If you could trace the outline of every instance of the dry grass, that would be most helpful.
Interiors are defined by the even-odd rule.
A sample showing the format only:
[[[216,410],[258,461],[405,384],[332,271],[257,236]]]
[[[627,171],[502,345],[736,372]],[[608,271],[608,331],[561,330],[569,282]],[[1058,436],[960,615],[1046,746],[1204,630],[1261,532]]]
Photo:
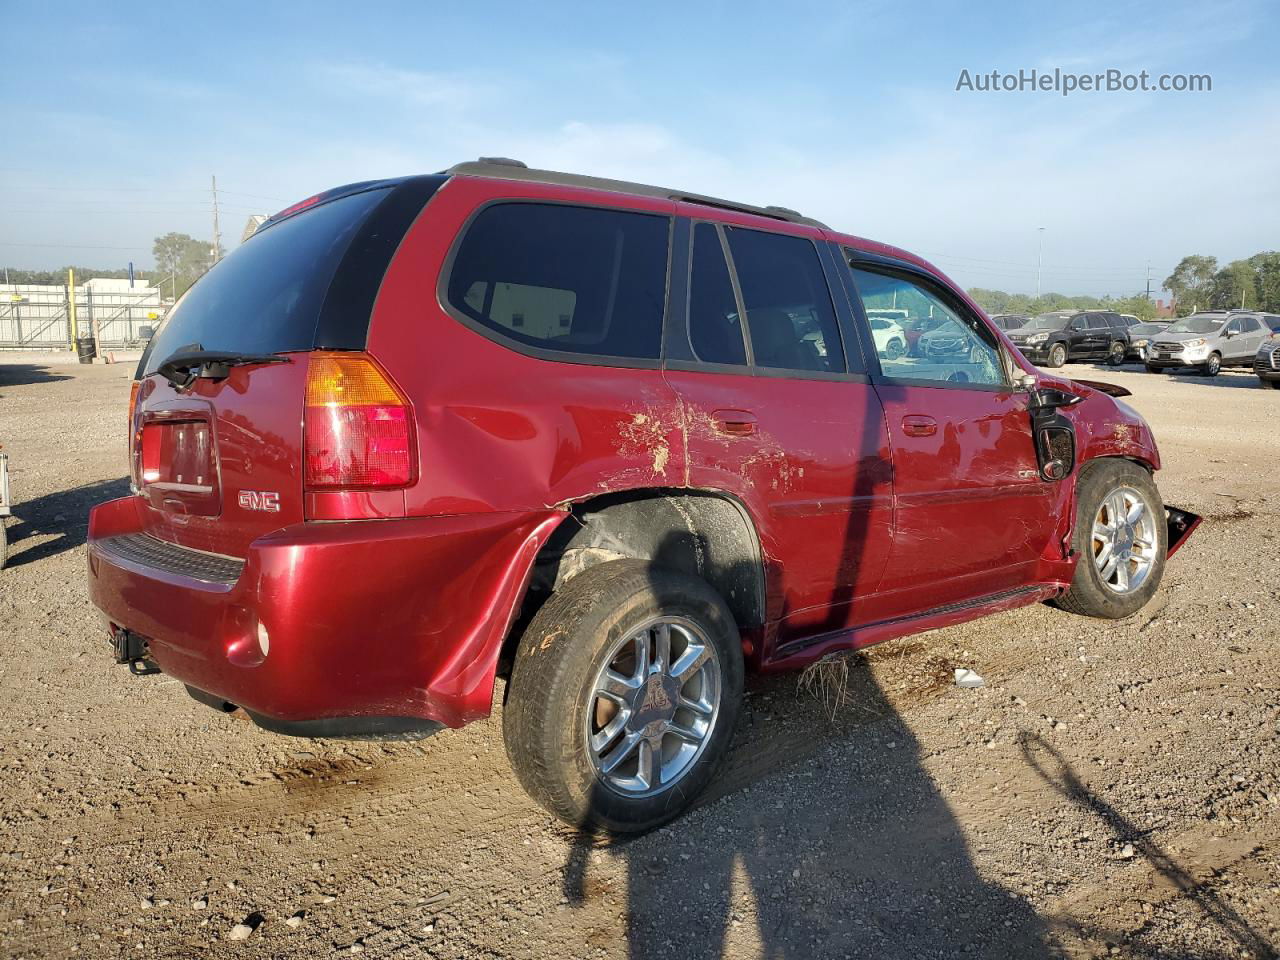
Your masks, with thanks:
[[[810,695],[820,704],[829,721],[833,723],[850,699],[850,673],[848,656],[844,654],[832,654],[804,668],[797,681],[797,693]]]

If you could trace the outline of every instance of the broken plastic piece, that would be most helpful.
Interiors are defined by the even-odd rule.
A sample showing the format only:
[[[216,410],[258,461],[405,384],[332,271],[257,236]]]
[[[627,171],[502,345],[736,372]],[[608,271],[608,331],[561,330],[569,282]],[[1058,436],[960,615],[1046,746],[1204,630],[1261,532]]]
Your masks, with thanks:
[[[954,672],[956,686],[963,688],[979,688],[985,685],[984,679],[974,671],[966,668],[956,668]]]

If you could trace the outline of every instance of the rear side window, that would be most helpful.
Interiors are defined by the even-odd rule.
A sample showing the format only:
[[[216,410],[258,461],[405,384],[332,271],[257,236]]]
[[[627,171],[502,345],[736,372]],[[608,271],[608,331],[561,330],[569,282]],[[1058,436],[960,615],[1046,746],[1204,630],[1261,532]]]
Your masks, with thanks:
[[[754,362],[759,367],[799,371],[845,373],[845,360],[834,310],[820,261],[813,243],[804,238],[738,228],[726,228],[740,287]]]
[[[175,306],[149,346],[143,376],[152,373],[181,347],[199,343],[205,350],[224,350],[245,353],[270,353],[311,350],[314,346],[320,308],[340,261],[357,229],[389,192],[379,188],[333,200],[282,221],[249,238],[194,284]]]
[[[662,216],[586,207],[522,202],[490,205],[473,220],[457,250],[448,280],[447,303],[468,321],[507,340],[533,348],[581,355],[658,360],[665,300],[670,219]]]
[[[699,223],[694,231],[688,314],[690,343],[697,358],[703,362],[744,365],[746,358],[741,320],[730,276],[717,229],[711,223]]]

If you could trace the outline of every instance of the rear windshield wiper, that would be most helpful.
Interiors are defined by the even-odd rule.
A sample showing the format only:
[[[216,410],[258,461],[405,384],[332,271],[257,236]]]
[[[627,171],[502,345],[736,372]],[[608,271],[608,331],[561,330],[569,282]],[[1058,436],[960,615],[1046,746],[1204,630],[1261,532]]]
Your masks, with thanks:
[[[198,379],[222,380],[229,376],[231,367],[239,366],[289,362],[289,358],[274,354],[254,354],[231,351],[204,350],[201,344],[196,343],[182,347],[160,364],[156,371],[177,388],[185,388]]]

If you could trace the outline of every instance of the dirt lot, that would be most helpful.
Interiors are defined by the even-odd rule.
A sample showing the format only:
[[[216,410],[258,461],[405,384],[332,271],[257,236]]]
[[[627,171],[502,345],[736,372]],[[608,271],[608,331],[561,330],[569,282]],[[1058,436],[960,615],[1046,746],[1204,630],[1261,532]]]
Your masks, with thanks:
[[[412,745],[283,739],[197,704],[167,677],[134,678],[111,663],[102,627],[84,592],[84,542],[88,506],[125,491],[123,442],[128,368],[0,364],[0,441],[13,457],[12,566],[0,573],[0,698],[0,955],[7,957],[309,957],[356,953],[372,957],[1041,957],[1266,957],[1280,949],[1280,470],[1280,395],[1235,372],[1213,381],[1075,366],[1066,371],[1123,384],[1155,429],[1166,464],[1158,479],[1166,499],[1210,518],[1170,567],[1160,594],[1141,614],[1120,623],[1089,622],[1042,605],[886,645],[850,663],[851,700],[831,722],[790,676],[753,682],[730,765],[710,801],[673,826],[626,844],[589,843],[563,829],[524,797],[507,768],[496,719]],[[983,690],[955,689],[953,667],[972,667],[987,679]],[[257,928],[242,942],[230,937],[240,922]]]

